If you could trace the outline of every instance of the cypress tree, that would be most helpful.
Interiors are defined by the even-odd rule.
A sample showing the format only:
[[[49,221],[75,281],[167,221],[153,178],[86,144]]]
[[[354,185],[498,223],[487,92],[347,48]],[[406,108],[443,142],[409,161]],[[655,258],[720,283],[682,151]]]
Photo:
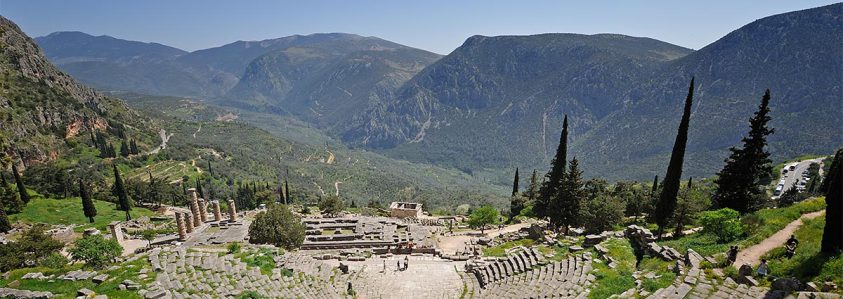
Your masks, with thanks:
[[[534,206],[534,212],[540,217],[546,217],[550,214],[548,210],[550,203],[556,195],[564,178],[567,155],[568,118],[566,114],[563,121],[563,128],[560,137],[560,141],[555,155],[551,163],[551,169],[546,175],[547,180],[542,183],[539,193],[539,197]]]
[[[531,176],[529,185],[527,189],[524,193],[527,203],[534,203],[539,195],[539,191],[538,172],[534,169]]]
[[[124,157],[128,157],[130,153],[129,148],[125,141],[126,140],[121,140],[120,149],[120,155]]]
[[[208,160],[208,170],[211,177],[214,177],[214,173],[212,167],[211,162],[212,161]]]
[[[4,173],[0,171],[0,187],[2,187],[4,188],[8,186],[8,182],[7,181]]]
[[[12,170],[16,185],[17,188],[20,195],[20,199],[23,201],[24,205],[29,203],[30,199],[30,197],[22,180],[19,172],[18,171],[16,164],[12,163]]]
[[[285,177],[284,186],[284,196],[286,200],[291,201],[289,190],[288,182],[286,178]]]
[[[562,227],[566,233],[569,226],[576,226],[580,224],[580,216],[579,218],[581,204],[586,196],[581,175],[583,174],[578,167],[578,160],[575,158],[570,161],[568,170],[563,177],[562,183],[557,192],[557,194],[551,202],[550,209],[551,214],[550,218],[552,223],[557,227]]]
[[[196,182],[196,187],[198,195],[201,198],[205,198],[203,189],[202,188],[202,184],[201,184],[199,179],[197,179]]]
[[[519,192],[519,170],[517,167],[516,170],[513,184],[513,188],[510,200],[509,220],[512,221],[513,218],[521,213],[525,206],[525,199]]]
[[[725,161],[725,166],[720,172],[716,181],[717,187],[714,198],[718,206],[731,208],[742,213],[750,212],[758,208],[766,198],[766,191],[764,186],[768,184],[772,177],[772,163],[769,152],[765,150],[767,136],[774,133],[774,129],[767,128],[767,122],[772,118],[768,116],[769,110],[770,91],[766,90],[758,109],[750,120],[750,129],[749,136],[742,139],[743,148],[730,148],[731,155]]]
[[[115,163],[113,165],[113,170],[115,178],[114,187],[115,196],[119,197],[118,198],[118,204],[120,210],[125,211],[126,215],[126,221],[131,220],[130,209],[131,211],[131,203],[126,192],[123,182],[121,178],[118,170]]]
[[[677,196],[679,190],[685,151],[693,98],[694,86],[694,78],[692,78],[684,106],[684,110],[677,133],[669,165],[665,177],[661,194],[656,204],[655,215],[659,238],[661,238],[664,228],[668,224],[677,204]]]
[[[826,204],[825,225],[821,245],[821,251],[825,253],[835,254],[843,250],[843,149],[838,149],[827,174],[819,191],[826,195]]]
[[[0,202],[0,233],[5,233],[9,232],[12,228],[7,216],[5,212],[5,208],[2,204],[2,202]]]
[[[85,217],[89,218],[89,222],[92,223],[94,222],[94,218],[97,214],[96,208],[93,202],[88,193],[87,188],[81,179],[79,181],[80,195],[83,208],[83,212]]]

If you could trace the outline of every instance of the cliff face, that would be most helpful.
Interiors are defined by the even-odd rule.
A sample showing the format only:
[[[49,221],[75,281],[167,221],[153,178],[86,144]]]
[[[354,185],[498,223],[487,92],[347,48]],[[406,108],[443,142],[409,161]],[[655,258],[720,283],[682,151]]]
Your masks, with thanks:
[[[21,160],[26,164],[54,159],[62,155],[70,146],[67,140],[91,129],[107,131],[118,129],[136,133],[142,131],[147,126],[137,113],[127,108],[123,102],[108,98],[92,89],[77,82],[71,77],[60,71],[47,60],[35,42],[21,31],[19,27],[6,18],[0,17],[0,116],[3,120],[0,131],[8,143],[3,150],[8,154]]]

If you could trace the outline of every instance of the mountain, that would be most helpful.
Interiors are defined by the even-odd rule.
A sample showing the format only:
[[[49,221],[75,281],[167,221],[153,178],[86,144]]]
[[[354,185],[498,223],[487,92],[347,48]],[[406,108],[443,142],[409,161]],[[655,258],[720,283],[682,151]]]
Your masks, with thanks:
[[[366,110],[370,106],[392,98],[399,87],[426,66],[440,58],[436,54],[408,47],[377,38],[345,34],[319,34],[299,38],[286,48],[273,51],[257,58],[248,65],[241,80],[228,94],[226,104],[296,116],[320,126],[346,125],[351,117]]]
[[[651,39],[609,34],[590,35],[568,34],[543,34],[530,36],[472,37],[452,53],[423,70],[398,91],[398,97],[367,112],[342,137],[348,142],[383,149],[395,157],[453,165],[470,173],[487,168],[514,167],[518,165],[537,167],[549,159],[557,145],[563,116],[569,114],[573,139],[597,125],[602,118],[623,106],[622,95],[648,77],[663,64],[691,53],[688,49]]]
[[[719,171],[729,147],[737,145],[748,130],[748,119],[756,110],[765,89],[771,89],[771,125],[776,131],[769,139],[769,148],[775,159],[780,160],[806,153],[828,154],[843,144],[843,121],[840,117],[843,113],[843,47],[829,45],[843,45],[843,3],[763,18],[738,29],[702,49],[669,63],[652,78],[629,92],[623,99],[630,104],[608,116],[574,145],[574,149],[595,174],[635,173],[646,178],[663,172],[672,145],[670,138],[655,138],[651,136],[674,136],[688,82],[693,75],[698,83],[689,135],[687,169],[688,175],[707,176]]]
[[[292,127],[282,116],[270,115],[251,118],[251,123],[238,120],[239,111],[215,106],[191,99],[120,94],[131,101],[133,107],[81,84],[52,65],[33,41],[8,19],[0,17],[0,115],[0,149],[16,162],[23,161],[23,175],[37,191],[46,192],[43,182],[60,184],[83,177],[102,196],[109,196],[111,165],[117,165],[127,182],[148,181],[150,177],[176,184],[185,179],[192,183],[200,179],[220,198],[235,198],[233,184],[253,184],[277,186],[280,177],[287,177],[295,200],[311,204],[324,194],[340,194],[345,200],[363,205],[370,202],[384,204],[397,199],[424,202],[431,208],[454,209],[457,203],[506,205],[505,188],[455,170],[387,158],[376,153],[349,149],[336,142],[313,144],[294,141],[274,133],[296,130],[309,134],[307,139],[330,140],[319,132],[305,127]],[[139,154],[102,158],[94,139],[95,132],[118,149],[123,141],[137,140],[140,148]],[[94,54],[118,60],[120,55]]]
[[[393,157],[456,167],[472,173],[493,172],[501,168],[527,167],[545,169],[557,143],[563,114],[570,115],[571,129],[569,157],[578,156],[588,176],[602,176],[611,179],[646,179],[663,172],[671,144],[676,128],[688,82],[695,75],[699,84],[691,126],[686,175],[710,176],[720,169],[728,147],[736,145],[748,129],[747,122],[766,88],[772,89],[772,126],[778,129],[770,140],[770,150],[778,160],[804,153],[826,153],[843,144],[839,131],[843,125],[837,116],[843,108],[840,104],[843,47],[828,46],[843,44],[842,3],[827,6],[768,17],[749,24],[696,52],[648,39],[611,35],[583,35],[552,34],[532,36],[472,37],[456,50],[421,72],[402,87],[398,97],[359,116],[342,136],[346,142],[375,148]]]
[[[91,130],[113,135],[119,134],[131,136],[143,143],[150,141],[152,130],[148,121],[116,99],[109,98],[92,89],[78,83],[71,77],[55,68],[43,55],[36,43],[22,32],[18,26],[4,17],[0,17],[0,104],[0,116],[3,120],[0,131],[8,143],[2,145],[7,154],[21,160],[26,164],[54,160],[68,153],[74,145],[67,141],[76,136],[87,136]]]
[[[154,62],[155,61],[170,60],[187,53],[186,51],[156,43],[148,43],[124,40],[104,35],[100,36],[94,36],[81,32],[56,32],[46,36],[34,38],[36,42],[44,49],[44,54],[53,62],[60,65],[78,62],[100,62],[104,61],[116,63],[130,63],[134,61]]]

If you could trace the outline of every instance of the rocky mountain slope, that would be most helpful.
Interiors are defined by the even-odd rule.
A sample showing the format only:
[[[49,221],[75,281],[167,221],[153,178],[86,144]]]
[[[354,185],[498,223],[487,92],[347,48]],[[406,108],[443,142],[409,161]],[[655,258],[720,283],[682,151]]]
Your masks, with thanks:
[[[71,77],[55,68],[43,55],[36,43],[22,32],[19,27],[6,18],[0,17],[0,116],[3,120],[0,126],[0,131],[10,143],[2,148],[11,156],[26,163],[53,160],[64,154],[73,145],[67,144],[68,139],[81,134],[88,135],[90,130],[114,133],[118,130],[144,142],[152,131],[147,120],[125,106],[124,102],[106,97],[92,89],[78,83]]]

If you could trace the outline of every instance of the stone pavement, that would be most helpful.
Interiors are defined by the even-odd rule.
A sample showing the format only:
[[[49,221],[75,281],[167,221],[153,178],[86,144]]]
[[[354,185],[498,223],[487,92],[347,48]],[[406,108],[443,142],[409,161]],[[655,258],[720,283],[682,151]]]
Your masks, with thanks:
[[[371,258],[361,262],[354,262],[342,261],[343,264],[348,265],[352,284],[359,298],[391,298],[400,299],[423,298],[460,298],[463,288],[463,281],[457,271],[464,269],[464,262],[454,262],[427,255],[423,256],[396,255],[388,258]],[[397,270],[397,262],[400,261],[403,265],[405,256],[409,261],[407,269],[402,271]],[[335,260],[326,262],[332,265],[338,266],[340,262]],[[386,265],[386,271],[384,271],[384,261]]]

